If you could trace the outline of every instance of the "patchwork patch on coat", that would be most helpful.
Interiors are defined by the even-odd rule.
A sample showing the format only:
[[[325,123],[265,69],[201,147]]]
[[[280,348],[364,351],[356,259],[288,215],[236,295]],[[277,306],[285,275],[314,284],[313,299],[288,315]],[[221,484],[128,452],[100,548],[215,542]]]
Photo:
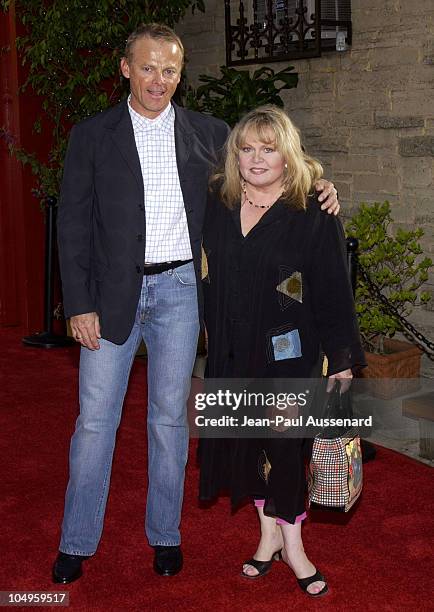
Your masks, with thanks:
[[[279,283],[276,288],[278,295],[279,304],[282,310],[284,310],[295,303],[295,302],[302,303],[303,299],[302,273],[298,271],[292,271],[286,267],[281,266],[279,270]]]
[[[267,335],[267,351],[269,362],[298,358],[302,357],[301,342],[298,329],[292,329],[287,331],[275,330],[271,330]]]
[[[208,262],[207,255],[202,245],[201,248],[201,280],[209,283],[210,282],[208,266]]]

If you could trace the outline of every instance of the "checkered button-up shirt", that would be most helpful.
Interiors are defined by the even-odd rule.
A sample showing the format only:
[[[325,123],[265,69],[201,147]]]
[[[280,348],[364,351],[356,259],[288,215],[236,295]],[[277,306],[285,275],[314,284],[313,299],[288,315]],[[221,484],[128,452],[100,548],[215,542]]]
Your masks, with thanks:
[[[135,140],[141,167],[144,185],[144,197],[146,228],[145,263],[154,263],[191,259],[192,255],[185,209],[179,178],[176,160],[175,137],[175,111],[171,104],[155,119],[151,120],[139,114],[131,107],[129,98],[128,106],[133,126]]]

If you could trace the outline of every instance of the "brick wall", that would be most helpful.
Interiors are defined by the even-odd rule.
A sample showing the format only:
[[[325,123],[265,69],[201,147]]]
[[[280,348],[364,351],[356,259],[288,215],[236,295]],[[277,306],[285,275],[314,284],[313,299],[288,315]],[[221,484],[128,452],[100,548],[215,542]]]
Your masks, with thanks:
[[[425,233],[422,244],[427,255],[434,259],[434,193],[433,189],[434,159],[434,3],[430,0],[411,2],[404,0],[352,0],[353,43],[347,52],[327,54],[319,58],[289,62],[299,74],[298,88],[282,93],[286,109],[302,133],[304,143],[308,151],[319,158],[324,166],[326,176],[336,184],[345,215],[350,215],[361,202],[390,200],[396,224],[406,228],[423,225]],[[188,16],[177,28],[185,44],[188,62],[187,71],[189,82],[196,87],[199,73],[219,75],[219,66],[225,63],[224,6],[223,0],[206,0],[206,12]],[[430,304],[414,313],[411,320],[429,337],[434,338],[434,271],[427,286],[433,297]],[[423,373],[434,377],[434,362],[423,359]],[[269,64],[276,70],[283,68],[287,63]]]

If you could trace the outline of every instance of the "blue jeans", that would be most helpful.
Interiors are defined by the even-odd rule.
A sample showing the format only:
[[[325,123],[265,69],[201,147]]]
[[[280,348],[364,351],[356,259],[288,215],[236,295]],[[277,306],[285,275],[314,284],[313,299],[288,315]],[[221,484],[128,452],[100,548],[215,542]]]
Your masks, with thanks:
[[[119,346],[101,338],[99,350],[81,349],[79,386],[80,412],[71,441],[70,456],[70,477],[66,494],[60,549],[64,553],[88,556],[94,554],[101,536],[109,485],[116,432],[120,422],[123,402],[134,357],[141,338],[146,342],[148,357],[148,490],[145,527],[150,545],[178,545],[180,541],[179,527],[183,495],[184,475],[188,449],[188,429],[186,403],[188,398],[199,330],[196,284],[193,264],[189,263],[173,270],[144,277],[135,323],[127,341]]]

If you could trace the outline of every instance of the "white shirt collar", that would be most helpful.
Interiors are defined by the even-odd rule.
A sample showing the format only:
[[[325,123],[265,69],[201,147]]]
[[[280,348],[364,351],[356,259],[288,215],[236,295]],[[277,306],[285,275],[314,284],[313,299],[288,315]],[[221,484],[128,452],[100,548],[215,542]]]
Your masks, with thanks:
[[[174,109],[170,102],[165,109],[154,119],[150,119],[142,115],[133,109],[130,103],[131,93],[128,98],[128,107],[133,125],[134,129],[142,131],[156,130],[167,132],[171,132],[173,128],[174,118],[175,118]]]

